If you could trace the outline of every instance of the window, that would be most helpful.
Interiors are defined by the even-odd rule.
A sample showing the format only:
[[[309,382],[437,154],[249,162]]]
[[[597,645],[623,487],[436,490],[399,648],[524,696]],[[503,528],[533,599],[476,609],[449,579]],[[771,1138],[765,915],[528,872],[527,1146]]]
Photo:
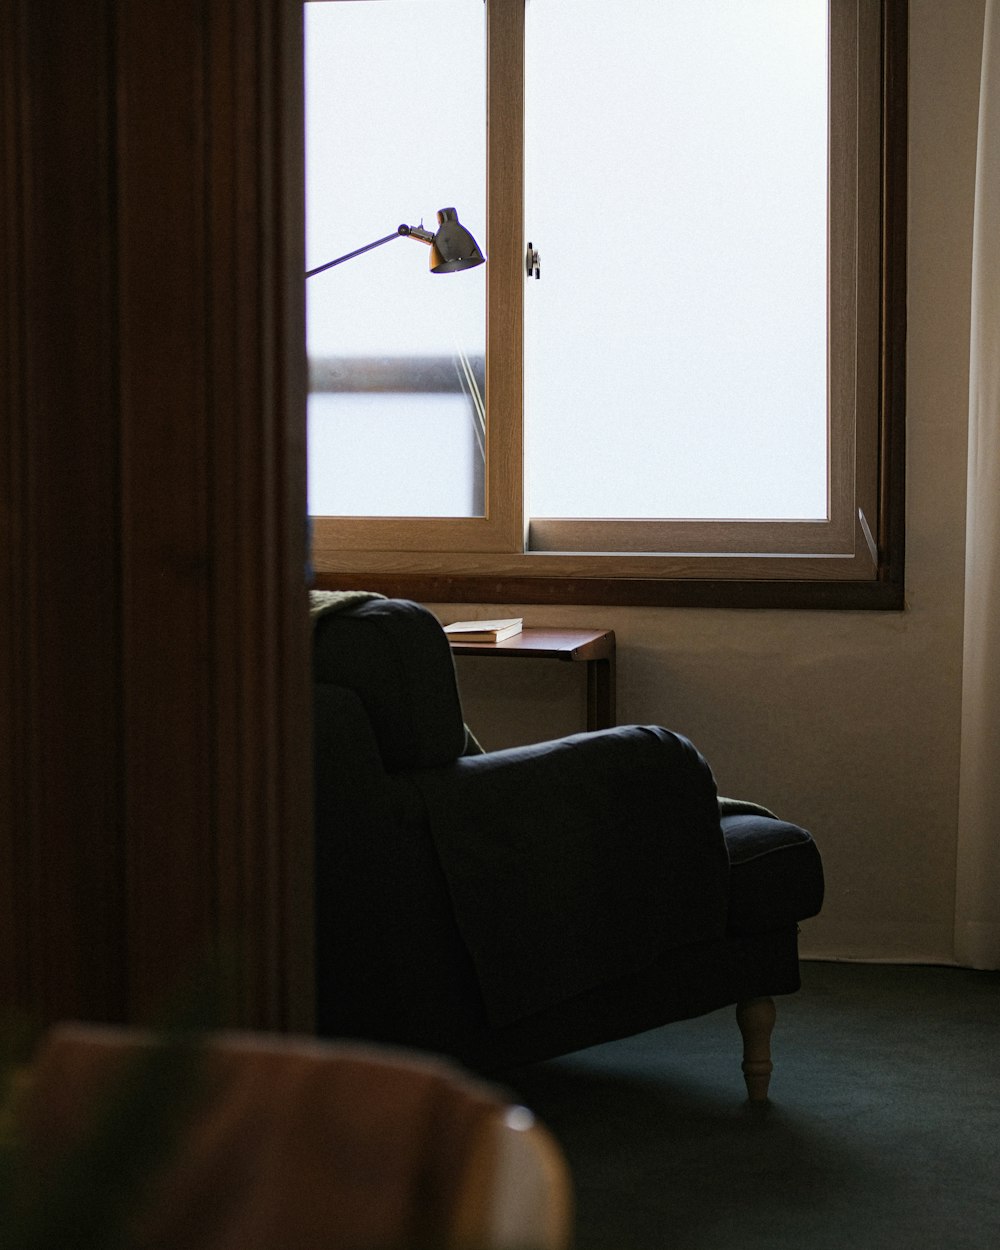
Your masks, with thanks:
[[[380,249],[309,283],[310,491],[318,581],[441,600],[902,607],[902,454],[905,222],[905,2],[891,0],[618,0],[611,24],[603,0],[326,0],[307,5],[307,231],[310,265],[361,244],[387,220],[454,204],[487,253],[488,264],[460,275],[432,278],[409,240]],[[529,242],[540,253],[540,282],[525,263]],[[364,87],[337,68],[364,63]]]
[[[428,275],[427,248],[402,239],[312,278],[307,284],[310,373],[310,511],[320,514],[443,517],[482,516],[484,510],[486,266],[447,276]],[[306,70],[308,263],[319,265],[394,229],[408,215],[455,204],[484,241],[486,132],[483,4],[462,0],[350,0],[306,6]]]

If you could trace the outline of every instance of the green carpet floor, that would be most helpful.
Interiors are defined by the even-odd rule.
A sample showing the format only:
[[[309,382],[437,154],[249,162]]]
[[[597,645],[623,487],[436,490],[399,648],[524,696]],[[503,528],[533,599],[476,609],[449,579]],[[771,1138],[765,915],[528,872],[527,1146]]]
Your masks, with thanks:
[[[1000,1250],[1000,974],[946,968],[805,963],[801,993],[778,1000],[771,1102],[759,1109],[743,1101],[739,1036],[732,1010],[681,1023],[506,1075],[506,1084],[553,1131],[569,1161],[576,1191],[576,1250]]]

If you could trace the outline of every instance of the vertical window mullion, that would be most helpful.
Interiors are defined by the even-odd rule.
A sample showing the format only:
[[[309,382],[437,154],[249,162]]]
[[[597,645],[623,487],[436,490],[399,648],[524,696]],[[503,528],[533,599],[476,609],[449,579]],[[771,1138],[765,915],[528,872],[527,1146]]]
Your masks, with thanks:
[[[523,513],[523,276],[524,8],[525,0],[487,0],[487,350],[486,389],[488,422],[486,464],[486,516],[497,525],[498,550],[522,551],[525,540]]]

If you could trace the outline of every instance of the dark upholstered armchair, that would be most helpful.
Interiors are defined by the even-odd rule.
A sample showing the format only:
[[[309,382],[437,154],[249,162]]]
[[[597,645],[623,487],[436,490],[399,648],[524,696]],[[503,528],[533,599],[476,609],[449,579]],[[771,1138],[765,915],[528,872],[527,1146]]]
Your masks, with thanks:
[[[416,603],[375,597],[314,595],[314,638],[318,1027],[322,1035],[373,1039],[448,1054],[483,1072],[565,1053],[736,1003],[744,1041],[744,1067],[751,1098],[766,1097],[774,996],[799,989],[797,924],[821,907],[823,884],[820,856],[809,834],[748,804],[719,803],[711,768],[688,740],[657,726],[627,726],[496,752],[481,753],[465,729],[450,647],[437,618]]]

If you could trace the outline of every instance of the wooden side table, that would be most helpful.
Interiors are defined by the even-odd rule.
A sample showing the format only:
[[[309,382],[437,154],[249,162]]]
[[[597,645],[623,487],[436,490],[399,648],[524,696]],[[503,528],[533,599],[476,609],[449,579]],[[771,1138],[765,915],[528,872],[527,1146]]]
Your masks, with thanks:
[[[544,659],[585,663],[587,680],[587,730],[614,727],[616,716],[615,635],[613,630],[569,629],[525,626],[519,634],[496,643],[477,643],[448,638],[454,655],[530,659]]]

